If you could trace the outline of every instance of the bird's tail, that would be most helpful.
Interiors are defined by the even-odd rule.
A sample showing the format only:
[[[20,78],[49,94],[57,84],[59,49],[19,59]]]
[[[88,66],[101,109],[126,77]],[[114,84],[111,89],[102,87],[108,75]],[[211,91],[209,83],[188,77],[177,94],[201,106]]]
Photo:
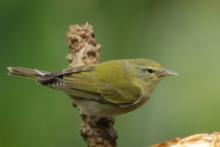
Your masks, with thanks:
[[[31,69],[18,67],[7,67],[8,71],[9,71],[8,74],[10,75],[14,75],[26,77],[33,79],[39,79],[41,77],[46,75],[47,74],[49,73],[41,71],[35,69]]]

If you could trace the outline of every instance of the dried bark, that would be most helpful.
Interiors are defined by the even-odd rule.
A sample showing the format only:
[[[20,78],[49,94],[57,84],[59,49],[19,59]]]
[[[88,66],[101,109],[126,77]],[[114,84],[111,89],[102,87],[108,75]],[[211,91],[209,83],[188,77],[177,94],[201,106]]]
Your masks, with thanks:
[[[198,134],[186,137],[187,138],[178,138],[158,144],[151,146],[152,147],[220,147],[220,132],[214,132],[216,133],[208,134]]]
[[[99,63],[100,57],[99,49],[101,48],[101,45],[97,43],[93,29],[93,28],[90,24],[86,23],[86,24],[81,26],[77,25],[72,25],[69,27],[69,31],[67,33],[67,38],[68,46],[70,49],[68,54],[66,58],[69,62],[69,67],[75,67],[87,64],[95,64]],[[82,117],[83,122],[81,126],[81,134],[87,143],[89,147],[116,147],[117,133],[114,129],[113,127],[114,123],[114,118],[98,118],[94,116],[88,116],[84,114],[81,114],[81,119]],[[73,106],[77,107],[77,105],[73,104]]]

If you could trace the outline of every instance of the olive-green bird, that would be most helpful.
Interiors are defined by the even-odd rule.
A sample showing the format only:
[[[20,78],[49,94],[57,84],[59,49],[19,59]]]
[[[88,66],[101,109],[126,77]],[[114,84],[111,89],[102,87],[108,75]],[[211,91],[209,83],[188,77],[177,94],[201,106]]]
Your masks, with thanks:
[[[164,68],[159,64],[154,61],[146,59],[126,59],[124,60],[116,60],[104,62],[96,65],[87,65],[73,68],[65,70],[61,72],[53,72],[53,73],[41,71],[40,70],[23,68],[17,67],[8,67],[9,73],[11,75],[17,75],[27,77],[34,79],[39,83],[54,89],[62,91],[71,96],[81,113],[88,115],[97,116],[112,116],[129,112],[137,108],[146,102],[151,94],[156,85],[163,77],[177,75],[177,74],[168,70]]]

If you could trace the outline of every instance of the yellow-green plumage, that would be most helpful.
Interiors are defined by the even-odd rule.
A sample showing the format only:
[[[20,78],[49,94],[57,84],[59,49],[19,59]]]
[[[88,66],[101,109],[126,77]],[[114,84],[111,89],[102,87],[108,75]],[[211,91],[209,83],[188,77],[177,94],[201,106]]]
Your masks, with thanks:
[[[174,75],[174,73],[169,72],[166,70],[159,64],[151,60],[143,59],[129,59],[127,60],[115,60],[106,62],[96,65],[87,65],[66,70],[62,72],[54,73],[47,73],[36,70],[32,70],[23,68],[13,67],[9,68],[10,74],[15,75],[26,76],[34,78],[41,84],[64,92],[71,96],[79,109],[83,113],[88,115],[103,116],[107,116],[120,114],[128,112],[133,110],[137,108],[145,102],[149,97],[153,90],[155,86],[161,78],[167,75]]]

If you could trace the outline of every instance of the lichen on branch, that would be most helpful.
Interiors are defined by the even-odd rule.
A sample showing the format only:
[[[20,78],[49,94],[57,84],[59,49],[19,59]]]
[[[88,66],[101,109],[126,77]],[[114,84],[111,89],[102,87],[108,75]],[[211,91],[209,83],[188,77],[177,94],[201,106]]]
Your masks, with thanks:
[[[77,25],[73,25],[69,26],[69,30],[67,33],[67,39],[68,47],[70,48],[69,53],[66,57],[66,59],[70,62],[69,67],[74,67],[83,65],[88,64],[95,64],[99,63],[100,57],[99,50],[101,47],[101,45],[97,43],[97,42],[95,38],[95,32],[94,34],[93,28],[90,24],[86,23],[86,24],[81,26]]]

